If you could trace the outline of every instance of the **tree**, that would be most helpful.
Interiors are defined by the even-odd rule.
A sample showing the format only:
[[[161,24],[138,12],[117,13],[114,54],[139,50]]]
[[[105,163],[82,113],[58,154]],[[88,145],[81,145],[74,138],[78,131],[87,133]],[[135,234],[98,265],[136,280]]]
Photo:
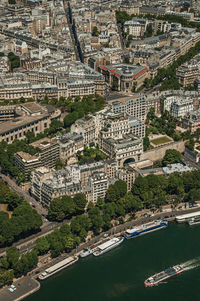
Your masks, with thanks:
[[[36,248],[40,256],[41,255],[42,255],[48,252],[50,248],[50,245],[46,237],[40,237],[42,238],[38,238],[36,241]]]
[[[125,195],[127,191],[127,186],[126,182],[125,182],[121,180],[117,180],[114,185],[110,185],[107,190],[105,200],[111,202],[115,202]]]
[[[76,212],[79,214],[83,213],[85,209],[87,202],[87,200],[85,194],[81,193],[79,193],[75,195],[73,199],[75,204]]]
[[[148,24],[146,28],[146,30],[144,34],[145,37],[151,37],[153,35],[153,31],[152,24]]]
[[[92,36],[98,37],[99,36],[99,32],[97,27],[95,26],[94,25],[92,32]]]
[[[146,134],[145,137],[143,139],[143,145],[144,151],[148,150],[149,146],[150,146],[150,142],[148,137]]]
[[[180,152],[174,149],[168,149],[170,150],[166,150],[165,155],[163,158],[162,162],[163,166],[167,166],[168,164],[179,163],[180,163],[181,159],[181,155]]]
[[[196,189],[194,188],[193,190],[192,188],[188,194],[188,201],[192,203],[193,203],[200,200],[200,189]]]
[[[62,161],[59,159],[61,158],[57,159],[56,164],[56,168],[55,166],[56,170],[58,170],[62,169],[64,165]]]
[[[0,286],[3,286],[7,284],[11,284],[13,280],[14,276],[14,272],[15,271],[11,270],[0,269]]]
[[[16,262],[18,262],[20,254],[19,253],[18,249],[15,247],[11,247],[7,249],[6,254],[6,259],[9,265],[9,267],[13,268],[15,266]]]
[[[194,147],[195,143],[193,138],[190,138],[189,141],[187,141],[185,145],[186,145],[189,150],[194,151]]]

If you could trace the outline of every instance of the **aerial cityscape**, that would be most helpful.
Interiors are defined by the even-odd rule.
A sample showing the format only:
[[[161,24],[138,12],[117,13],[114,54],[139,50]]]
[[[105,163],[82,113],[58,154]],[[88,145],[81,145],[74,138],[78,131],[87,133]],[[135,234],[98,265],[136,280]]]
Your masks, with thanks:
[[[200,234],[200,0],[152,0],[97,0],[0,0],[0,301],[19,301],[61,300],[82,301],[137,300],[188,301],[199,300]]]

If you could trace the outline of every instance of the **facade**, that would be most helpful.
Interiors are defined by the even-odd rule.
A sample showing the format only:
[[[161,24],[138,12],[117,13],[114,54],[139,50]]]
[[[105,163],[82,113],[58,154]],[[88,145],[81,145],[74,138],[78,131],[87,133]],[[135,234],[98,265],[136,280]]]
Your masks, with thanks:
[[[91,200],[95,203],[97,202],[99,198],[104,198],[106,194],[106,192],[108,188],[108,179],[104,172],[100,173],[101,172],[92,174],[90,178],[89,177],[88,185],[90,188],[89,196],[89,200]]]
[[[103,65],[100,67],[100,71],[105,77],[106,83],[107,81],[111,87],[115,83],[116,87],[118,91],[130,92],[137,89],[142,86],[143,82],[144,82],[145,78],[149,78],[149,70],[147,66],[141,66],[125,64],[118,64],[114,65],[110,65],[104,66]]]
[[[82,151],[84,148],[84,140],[83,136],[72,132],[73,133],[68,133],[62,136],[55,137],[54,140],[59,144],[60,148],[60,159],[66,161],[70,160],[73,157],[77,155],[75,154],[79,151]]]
[[[195,110],[197,111],[191,111],[186,114],[182,119],[182,124],[183,128],[187,129],[188,130],[192,132],[190,133],[194,133],[199,127],[200,129],[200,110]]]
[[[116,101],[112,102],[112,111],[115,113],[125,113],[138,119],[144,121],[146,118],[146,103],[144,95],[136,97],[135,96],[127,97],[119,99]]]
[[[193,101],[191,100],[185,100],[183,101],[176,101],[171,104],[171,114],[175,117],[181,117],[185,116],[188,112],[193,111]]]
[[[59,159],[60,155],[60,148],[57,142],[56,142],[51,139],[46,137],[46,138],[41,139],[31,143],[31,146],[40,150],[39,155],[38,155],[40,160],[42,164],[42,166],[46,166],[47,167],[52,168],[56,166],[56,161]]]
[[[117,171],[116,176],[119,180],[122,180],[126,182],[127,186],[127,191],[131,191],[133,185],[136,177],[136,174],[133,170],[133,169],[127,166],[125,168],[121,168]]]
[[[120,139],[106,138],[99,138],[99,146],[101,150],[111,158],[115,159],[118,167],[122,167],[125,162],[126,161],[130,159],[131,160],[136,161],[140,160],[140,157],[143,152],[143,143],[142,139],[137,138],[132,134],[128,134],[123,136],[124,137]]]
[[[147,19],[135,18],[131,19],[133,20],[127,21],[125,22],[123,26],[124,28],[124,32],[125,32],[129,35],[131,35],[136,38],[143,36],[146,30],[146,28],[148,24],[148,20]]]
[[[186,63],[182,65],[177,69],[176,75],[181,86],[185,87],[187,86],[194,85],[195,81],[200,75],[200,63],[199,66],[196,62],[196,64],[192,64]]]
[[[15,118],[16,116],[16,106],[9,106],[5,105],[7,106],[0,106],[0,122],[7,121]]]
[[[45,131],[50,126],[51,120],[56,119],[60,119],[61,114],[60,110],[56,109],[49,110],[45,107],[35,103],[27,103],[19,106],[19,110],[21,115],[11,120],[6,121],[1,124],[0,131],[0,142],[5,141],[8,143],[12,143],[16,139],[21,140],[26,138],[26,133],[30,131],[36,135]]]
[[[14,158],[15,163],[23,174],[25,174],[27,180],[31,172],[32,171],[37,168],[43,166],[52,168],[56,166],[56,162],[59,158],[60,155],[59,150],[59,145],[54,141],[48,138],[44,138],[33,143],[30,145],[32,146],[38,150],[38,153],[33,156],[27,153],[23,152],[19,152],[15,153]]]
[[[17,152],[16,154],[15,152],[14,159],[15,165],[19,168],[20,172],[24,174],[25,176],[25,178],[27,181],[30,175],[31,171],[41,166],[42,166],[42,164],[38,156],[36,155],[31,155],[27,153],[23,152]]]

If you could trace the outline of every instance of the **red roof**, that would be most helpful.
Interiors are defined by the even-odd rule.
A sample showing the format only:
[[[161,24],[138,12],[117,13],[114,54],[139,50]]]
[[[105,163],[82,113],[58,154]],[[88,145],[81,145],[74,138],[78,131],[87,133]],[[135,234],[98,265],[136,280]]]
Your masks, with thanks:
[[[136,78],[143,73],[149,69],[147,67],[145,68],[136,74],[132,76],[134,77],[132,78]]]

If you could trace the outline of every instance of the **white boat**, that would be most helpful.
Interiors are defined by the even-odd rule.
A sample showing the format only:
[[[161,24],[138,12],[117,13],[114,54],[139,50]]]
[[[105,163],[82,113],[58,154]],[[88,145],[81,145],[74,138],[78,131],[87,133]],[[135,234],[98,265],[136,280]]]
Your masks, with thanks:
[[[153,232],[168,227],[168,221],[166,220],[157,220],[137,226],[131,229],[127,229],[124,233],[124,237],[127,239],[135,238],[136,237]]]
[[[71,256],[58,263],[47,269],[43,272],[40,274],[38,278],[41,280],[43,280],[49,277],[65,268],[73,264],[77,261],[78,261],[79,258],[76,256]]]
[[[200,211],[196,211],[198,212],[193,212],[188,214],[184,214],[179,216],[176,216],[176,221],[179,223],[187,222],[194,218],[195,219],[200,218]]]
[[[119,245],[124,241],[124,237],[115,237],[113,238],[112,238],[100,245],[94,249],[93,254],[95,256],[99,256],[111,250]]]
[[[84,250],[80,252],[80,257],[84,258],[85,257],[93,253],[93,250],[89,248],[84,248],[86,249],[82,249]]]
[[[197,217],[194,217],[188,220],[188,223],[190,226],[200,224],[200,216],[195,216]]]

